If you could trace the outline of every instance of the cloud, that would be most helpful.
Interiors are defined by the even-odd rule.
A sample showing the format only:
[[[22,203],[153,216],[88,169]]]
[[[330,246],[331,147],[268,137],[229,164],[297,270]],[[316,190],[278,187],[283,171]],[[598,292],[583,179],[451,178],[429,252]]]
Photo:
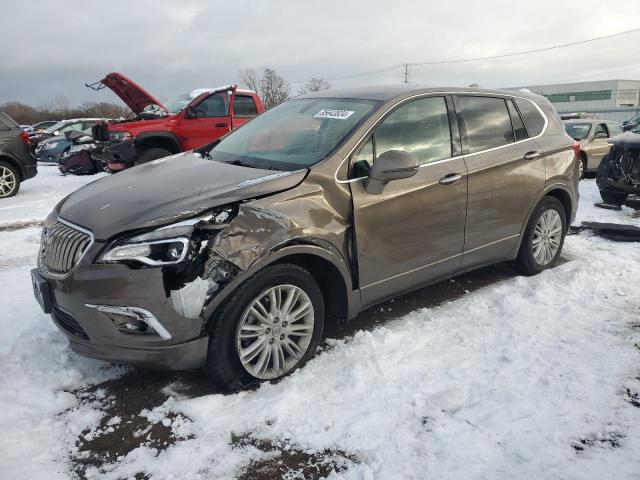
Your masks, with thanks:
[[[331,81],[334,86],[400,82],[400,63],[476,57],[544,47],[633,28],[640,24],[640,5],[626,3],[624,16],[599,1],[557,1],[517,2],[501,0],[438,2],[372,0],[307,2],[292,0],[213,2],[147,0],[95,2],[80,5],[3,0],[1,8],[0,29],[3,40],[0,55],[0,101],[15,100],[37,104],[63,94],[75,103],[85,100],[118,100],[109,91],[94,92],[85,88],[84,83],[100,79],[110,71],[121,71],[161,98],[195,88],[237,82],[241,68],[271,66],[291,82],[304,80],[310,77],[332,78],[388,67],[399,67],[376,75]],[[469,63],[411,67],[411,82],[430,85],[467,85],[473,82],[489,87],[554,83],[619,77],[640,78],[640,66],[633,62],[639,33],[588,44],[524,56]]]

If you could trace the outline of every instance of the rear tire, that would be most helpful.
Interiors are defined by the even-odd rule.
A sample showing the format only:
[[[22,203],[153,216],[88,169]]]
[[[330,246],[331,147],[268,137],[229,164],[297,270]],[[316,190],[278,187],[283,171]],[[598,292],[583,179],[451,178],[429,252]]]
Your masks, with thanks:
[[[16,195],[20,187],[20,177],[19,173],[15,167],[7,162],[4,161],[0,161],[0,198],[8,198]]]
[[[215,315],[209,329],[210,334],[208,350],[207,369],[214,382],[226,389],[237,390],[264,381],[278,380],[304,365],[314,355],[321,340],[324,322],[324,299],[316,281],[307,270],[293,264],[279,264],[264,268],[242,284],[225,302]],[[268,326],[251,313],[253,306],[268,299]],[[269,293],[274,289],[278,289],[278,302],[282,309],[272,308]],[[276,313],[285,311],[291,290],[297,293],[289,307],[289,313]],[[265,359],[261,364],[261,354],[254,356],[245,352],[266,350]],[[306,312],[298,320],[293,317],[297,310]],[[296,356],[290,353],[293,341],[295,350],[302,353]],[[261,374],[260,365],[267,365]],[[241,361],[241,354],[244,350],[245,355]]]
[[[600,194],[602,198],[605,203],[615,205],[622,206],[628,197],[628,193],[613,192],[604,190],[600,190]]]
[[[150,161],[172,155],[172,153],[167,150],[160,148],[149,148],[138,155],[134,162],[134,165],[138,165],[146,163]]]
[[[567,230],[566,215],[562,204],[556,197],[546,196],[540,202],[533,211],[526,228],[515,264],[519,272],[528,276],[535,275],[556,265],[560,256]],[[556,230],[560,227],[559,232]]]
[[[579,169],[579,179],[581,180],[585,178],[587,171],[587,159],[586,157],[583,153],[580,157],[579,162],[580,160]]]

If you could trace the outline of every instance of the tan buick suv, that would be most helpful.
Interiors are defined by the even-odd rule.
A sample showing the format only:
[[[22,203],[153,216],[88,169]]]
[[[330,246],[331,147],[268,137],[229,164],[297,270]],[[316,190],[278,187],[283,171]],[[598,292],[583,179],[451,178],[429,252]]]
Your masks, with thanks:
[[[569,137],[551,104],[540,96],[515,92],[451,88],[412,89],[395,86],[327,91],[294,98],[270,110],[220,140],[198,150],[160,159],[91,183],[58,203],[44,226],[38,266],[32,273],[35,296],[69,340],[73,350],[83,355],[140,366],[183,369],[206,366],[215,382],[233,388],[281,377],[304,364],[316,351],[326,323],[350,319],[363,309],[403,293],[485,265],[512,260],[524,275],[532,275],[557,264],[567,229],[577,207],[578,160]]]

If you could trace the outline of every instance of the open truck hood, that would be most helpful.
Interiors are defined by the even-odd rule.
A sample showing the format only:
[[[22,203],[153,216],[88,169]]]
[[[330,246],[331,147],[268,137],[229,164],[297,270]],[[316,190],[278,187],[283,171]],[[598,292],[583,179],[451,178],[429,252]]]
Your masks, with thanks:
[[[151,105],[156,105],[168,113],[167,108],[157,99],[136,83],[120,73],[114,72],[107,75],[96,84],[101,85],[97,87],[90,85],[86,85],[92,88],[98,89],[106,87],[110,88],[133,112],[137,114],[141,112],[147,107]]]
[[[209,209],[252,198],[268,195],[295,187],[305,178],[308,170],[285,172],[252,168],[227,164],[203,158],[197,154],[189,152],[152,161],[91,183],[71,194],[56,207],[57,213],[61,218],[92,231],[96,240],[107,240],[119,234],[145,228],[158,227],[196,216]]]

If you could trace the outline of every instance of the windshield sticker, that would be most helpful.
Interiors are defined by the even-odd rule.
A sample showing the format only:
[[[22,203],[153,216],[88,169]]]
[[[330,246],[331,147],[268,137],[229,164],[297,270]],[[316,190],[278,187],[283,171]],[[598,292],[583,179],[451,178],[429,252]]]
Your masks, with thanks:
[[[323,109],[314,116],[314,118],[320,118],[337,119],[344,120],[350,117],[355,111],[342,110],[330,109]]]

